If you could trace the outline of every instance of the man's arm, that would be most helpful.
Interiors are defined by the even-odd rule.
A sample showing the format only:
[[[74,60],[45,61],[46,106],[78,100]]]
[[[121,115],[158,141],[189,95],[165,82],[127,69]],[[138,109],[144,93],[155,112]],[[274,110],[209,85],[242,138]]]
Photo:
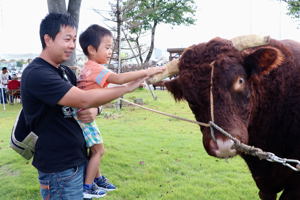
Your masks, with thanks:
[[[127,84],[110,88],[97,89],[87,90],[82,90],[74,86],[59,100],[58,104],[77,108],[84,108],[97,107],[101,105],[105,104],[125,94],[132,91],[141,85],[145,79],[146,78],[142,78],[135,81],[130,82]]]

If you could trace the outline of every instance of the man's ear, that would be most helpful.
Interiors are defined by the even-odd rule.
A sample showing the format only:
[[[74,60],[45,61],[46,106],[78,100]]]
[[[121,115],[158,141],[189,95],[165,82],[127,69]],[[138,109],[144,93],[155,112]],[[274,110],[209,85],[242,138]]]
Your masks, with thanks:
[[[285,59],[285,57],[281,51],[279,49],[271,47],[267,47],[263,48],[260,48],[249,54],[244,58],[244,61],[246,72],[248,75],[248,77],[253,77],[259,78],[260,76],[269,74],[271,71],[277,68],[282,64]]]
[[[174,97],[176,101],[184,100],[184,98],[182,88],[179,77],[176,78],[170,81],[166,81],[165,84],[166,87],[169,92],[171,92],[171,93]]]
[[[45,34],[43,38],[44,38],[44,43],[45,41],[46,46],[49,46],[51,41],[52,41],[52,38],[47,34]]]

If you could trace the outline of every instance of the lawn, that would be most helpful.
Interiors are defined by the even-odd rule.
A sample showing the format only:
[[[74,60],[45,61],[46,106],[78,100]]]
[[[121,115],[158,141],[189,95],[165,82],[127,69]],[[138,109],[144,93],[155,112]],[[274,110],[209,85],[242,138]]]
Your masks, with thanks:
[[[120,112],[113,108],[105,107],[102,114],[97,119],[97,123],[103,135],[106,151],[102,164],[102,172],[118,187],[117,191],[110,192],[104,199],[109,200],[132,200],[136,199],[145,200],[254,200],[259,199],[257,195],[258,191],[247,167],[243,160],[239,157],[223,160],[208,156],[203,147],[201,133],[197,125],[164,116],[132,106],[124,106]],[[0,110],[0,186],[0,200],[35,200],[40,199],[39,192],[39,185],[37,179],[37,173],[31,162],[24,159],[9,148],[9,141],[10,133],[15,117],[21,107],[19,103],[18,105],[7,105],[6,111]],[[141,89],[125,96],[126,99],[131,100],[141,97],[147,107],[194,120],[192,113],[185,102],[175,102],[167,91],[155,91],[158,98],[155,102],[147,90]]]

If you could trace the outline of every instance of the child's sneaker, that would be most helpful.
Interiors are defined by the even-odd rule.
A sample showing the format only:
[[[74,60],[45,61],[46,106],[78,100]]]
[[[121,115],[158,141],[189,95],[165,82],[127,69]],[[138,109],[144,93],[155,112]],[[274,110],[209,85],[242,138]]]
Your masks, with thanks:
[[[95,184],[93,184],[91,188],[87,187],[86,183],[85,185],[84,183],[83,192],[83,198],[85,199],[100,198],[105,196],[106,195],[106,191],[105,191],[101,189]]]
[[[95,178],[94,182],[96,183],[98,187],[107,191],[112,191],[116,189],[116,186],[112,185],[114,184],[109,183],[107,178],[103,176],[98,177],[100,178]]]

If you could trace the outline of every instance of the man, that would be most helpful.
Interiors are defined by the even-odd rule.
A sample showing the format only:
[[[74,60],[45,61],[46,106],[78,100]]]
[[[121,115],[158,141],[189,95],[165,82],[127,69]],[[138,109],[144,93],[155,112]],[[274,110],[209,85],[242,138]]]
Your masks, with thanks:
[[[1,104],[6,104],[7,102],[7,96],[6,94],[7,90],[7,86],[8,82],[10,79],[10,77],[8,71],[6,67],[3,67],[2,69],[2,73],[0,75],[0,98],[1,98],[0,100]]]
[[[81,128],[73,117],[73,108],[81,108],[80,110],[88,108],[97,107],[132,91],[140,85],[146,77],[127,84],[111,88],[87,90],[82,90],[74,86],[76,83],[76,77],[72,71],[67,67],[61,65],[61,63],[69,59],[75,49],[76,35],[76,28],[74,20],[70,15],[64,14],[49,13],[42,21],[40,25],[40,37],[43,49],[39,57],[34,59],[26,68],[22,74],[21,87],[21,94],[24,113],[26,121],[34,132],[39,136],[35,148],[35,152],[32,165],[37,168],[39,176],[41,194],[44,199],[57,200],[57,199],[72,200],[81,200],[83,197],[83,176],[87,158],[85,143]],[[95,109],[89,109],[78,113],[80,120],[84,122],[91,122],[96,115],[92,115]]]

